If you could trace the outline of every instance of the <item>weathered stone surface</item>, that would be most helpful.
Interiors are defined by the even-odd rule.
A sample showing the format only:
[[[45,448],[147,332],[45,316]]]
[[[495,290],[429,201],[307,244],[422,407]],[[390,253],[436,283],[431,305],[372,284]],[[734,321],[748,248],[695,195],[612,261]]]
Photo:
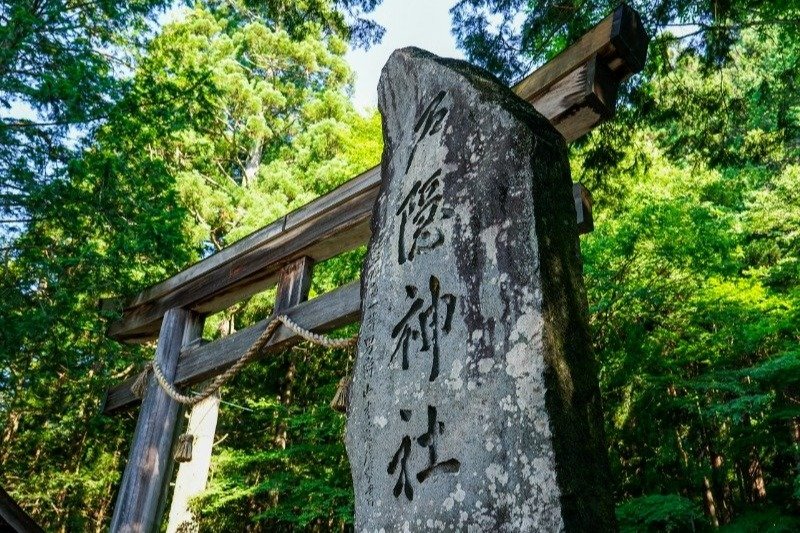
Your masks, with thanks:
[[[379,87],[385,145],[382,163],[382,188],[374,213],[372,238],[362,278],[363,317],[345,438],[356,488],[356,530],[603,531],[614,528],[595,364],[590,351],[572,191],[565,142],[544,118],[490,75],[463,62],[442,59],[414,47],[395,51],[384,68]]]

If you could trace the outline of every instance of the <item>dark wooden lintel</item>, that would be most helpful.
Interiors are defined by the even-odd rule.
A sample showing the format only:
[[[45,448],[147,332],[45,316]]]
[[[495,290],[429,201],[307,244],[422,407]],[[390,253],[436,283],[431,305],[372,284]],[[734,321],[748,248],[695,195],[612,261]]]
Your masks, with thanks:
[[[643,27],[639,13],[623,3],[577,41],[519,83],[514,89],[522,98],[531,101],[547,90],[554,84],[571,73],[576,66],[585,64],[594,57],[598,58],[598,63],[603,64],[619,83],[643,68],[649,39]]]

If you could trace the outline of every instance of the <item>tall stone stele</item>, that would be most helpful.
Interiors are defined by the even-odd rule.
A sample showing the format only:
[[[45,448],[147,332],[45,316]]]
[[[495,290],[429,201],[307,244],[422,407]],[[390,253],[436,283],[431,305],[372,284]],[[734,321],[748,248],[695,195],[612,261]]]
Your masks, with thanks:
[[[362,278],[363,316],[348,415],[346,442],[354,480],[356,531],[607,531],[615,529],[595,362],[590,347],[575,214],[565,141],[546,119],[487,72],[460,61],[443,59],[413,47],[395,51],[383,69],[378,90],[385,145],[382,162],[382,183],[373,218],[372,236]]]

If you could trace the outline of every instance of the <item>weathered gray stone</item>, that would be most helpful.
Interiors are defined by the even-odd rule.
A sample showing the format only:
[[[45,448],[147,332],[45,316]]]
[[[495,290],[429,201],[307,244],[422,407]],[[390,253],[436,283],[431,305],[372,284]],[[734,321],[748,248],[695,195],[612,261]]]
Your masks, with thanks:
[[[356,530],[603,531],[615,529],[595,365],[590,349],[571,184],[565,142],[543,117],[488,73],[462,62],[442,59],[414,47],[395,51],[384,68],[379,87],[385,145],[382,163],[382,187],[374,212],[372,237],[362,279],[363,317],[345,438],[356,488]]]

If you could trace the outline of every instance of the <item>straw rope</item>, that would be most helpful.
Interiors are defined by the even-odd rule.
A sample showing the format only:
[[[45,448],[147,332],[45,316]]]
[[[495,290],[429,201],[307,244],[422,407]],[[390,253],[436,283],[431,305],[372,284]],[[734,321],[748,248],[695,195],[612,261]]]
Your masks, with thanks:
[[[213,379],[202,391],[191,396],[183,394],[171,383],[167,379],[158,363],[154,360],[148,363],[131,388],[132,392],[138,397],[142,397],[146,389],[149,372],[152,371],[158,383],[167,395],[181,404],[192,406],[211,396],[223,385],[232,378],[262,350],[273,336],[281,324],[305,340],[329,348],[347,348],[355,345],[358,337],[344,338],[334,338],[313,332],[300,326],[286,315],[279,315],[269,322],[264,331],[245,353],[227,370]]]

